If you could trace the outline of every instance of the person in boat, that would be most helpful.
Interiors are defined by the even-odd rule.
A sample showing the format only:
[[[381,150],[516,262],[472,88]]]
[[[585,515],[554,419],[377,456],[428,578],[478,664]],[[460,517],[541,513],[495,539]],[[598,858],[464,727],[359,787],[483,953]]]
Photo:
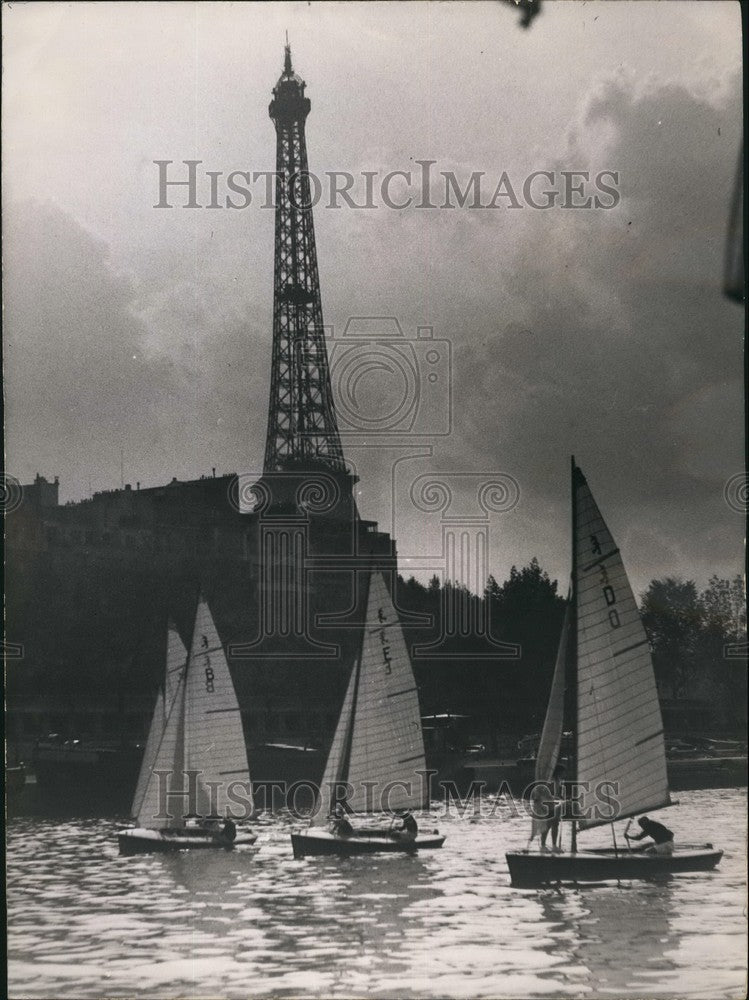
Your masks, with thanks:
[[[393,830],[394,835],[400,840],[405,841],[414,841],[418,833],[418,825],[412,813],[408,810],[404,810],[399,816],[401,825]]]
[[[229,844],[234,842],[236,838],[236,826],[230,818],[226,817],[224,820],[221,830],[217,834],[217,839]]]
[[[564,764],[557,764],[554,769],[551,782],[541,782],[536,785],[531,793],[532,828],[527,848],[529,848],[536,835],[540,834],[540,851],[548,852],[547,839],[551,832],[552,852],[559,852],[558,839],[559,827],[562,814],[564,789],[563,784],[565,769]]]
[[[337,803],[333,811],[332,818],[331,831],[334,835],[342,837],[350,837],[355,833],[352,825],[346,816],[340,803]]]
[[[674,848],[674,833],[663,825],[644,816],[637,821],[642,831],[636,835],[630,835],[625,830],[625,837],[628,841],[638,841],[648,837],[652,838],[653,843],[644,846],[645,853],[663,855],[672,855]]]

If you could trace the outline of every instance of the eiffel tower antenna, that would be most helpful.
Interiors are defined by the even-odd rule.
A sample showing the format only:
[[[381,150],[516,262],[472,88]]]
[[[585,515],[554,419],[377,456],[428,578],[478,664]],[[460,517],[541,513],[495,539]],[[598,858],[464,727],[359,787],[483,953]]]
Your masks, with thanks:
[[[271,384],[264,464],[264,473],[270,473],[294,467],[324,467],[337,472],[346,472],[346,467],[334,408],[324,330],[313,219],[304,122],[312,106],[305,94],[305,82],[293,71],[287,32],[284,56],[284,70],[274,89],[269,114],[275,125],[277,137],[273,344]]]

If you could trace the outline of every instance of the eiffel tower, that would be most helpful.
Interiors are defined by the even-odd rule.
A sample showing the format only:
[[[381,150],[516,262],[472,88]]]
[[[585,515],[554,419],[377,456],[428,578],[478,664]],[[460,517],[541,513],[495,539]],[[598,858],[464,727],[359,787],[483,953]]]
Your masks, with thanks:
[[[359,480],[345,462],[335,411],[323,320],[304,125],[312,103],[305,95],[305,82],[294,70],[287,37],[283,71],[275,86],[269,111],[277,136],[273,337],[267,433],[262,476],[251,488],[259,501],[252,524],[256,535],[251,547],[258,560],[259,631],[256,640],[234,655],[268,658],[268,665],[285,659],[297,664],[309,659],[328,662],[316,681],[318,696],[327,689],[334,704],[339,694],[330,666],[346,671],[357,643],[350,624],[358,606],[365,574],[374,562],[392,574],[397,566],[394,542],[372,522],[360,519],[352,486]]]
[[[336,474],[347,473],[333,402],[324,330],[304,125],[312,103],[305,95],[305,83],[293,69],[287,35],[283,73],[274,88],[269,110],[277,136],[273,348],[267,436],[264,459],[264,474],[295,470],[323,469]]]

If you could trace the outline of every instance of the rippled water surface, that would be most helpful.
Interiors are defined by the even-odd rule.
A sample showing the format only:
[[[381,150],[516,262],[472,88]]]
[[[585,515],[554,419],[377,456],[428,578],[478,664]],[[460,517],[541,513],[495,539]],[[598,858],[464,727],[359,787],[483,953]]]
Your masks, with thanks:
[[[439,816],[439,826],[449,836],[443,849],[413,857],[293,860],[286,819],[268,817],[254,825],[260,835],[254,850],[118,857],[115,820],[14,820],[8,826],[9,991],[12,998],[320,996],[424,997],[597,996],[739,997],[745,989],[745,790],[680,792],[680,804],[668,812],[668,824],[682,841],[710,840],[727,852],[717,871],[581,889],[516,890],[510,887],[504,851],[524,846],[529,821],[508,817],[504,807],[475,821]],[[606,842],[606,830],[586,834],[586,843]]]

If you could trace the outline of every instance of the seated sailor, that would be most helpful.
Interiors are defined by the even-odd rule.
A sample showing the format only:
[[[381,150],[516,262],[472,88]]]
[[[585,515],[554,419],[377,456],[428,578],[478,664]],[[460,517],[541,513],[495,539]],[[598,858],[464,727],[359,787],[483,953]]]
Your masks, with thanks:
[[[343,807],[339,801],[335,806],[332,812],[331,833],[343,837],[349,837],[354,834],[354,830],[349,820],[345,815]]]
[[[671,855],[674,849],[674,833],[661,824],[648,818],[646,815],[637,820],[641,830],[640,834],[630,836],[625,830],[625,837],[628,841],[639,841],[646,837],[650,837],[654,843],[643,846],[645,851],[650,854]]]
[[[215,832],[214,836],[216,839],[229,844],[233,843],[236,838],[237,832],[236,825],[230,818],[226,817],[223,822],[221,829]]]
[[[394,822],[401,821],[398,827],[393,827],[392,832],[399,840],[406,841],[414,841],[418,833],[418,825],[410,810],[399,811],[397,818]]]

